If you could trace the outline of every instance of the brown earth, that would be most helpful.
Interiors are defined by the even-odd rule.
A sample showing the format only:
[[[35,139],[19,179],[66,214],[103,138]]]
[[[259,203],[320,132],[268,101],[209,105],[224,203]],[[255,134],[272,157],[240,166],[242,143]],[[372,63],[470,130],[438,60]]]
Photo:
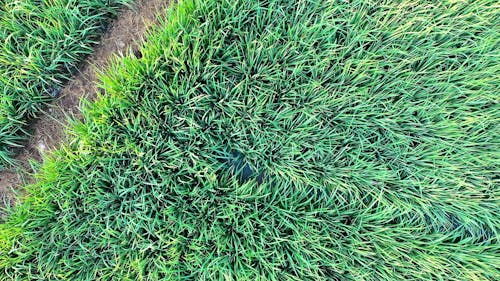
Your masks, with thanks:
[[[29,162],[30,160],[41,161],[44,153],[57,148],[66,141],[65,127],[67,123],[68,117],[79,118],[80,102],[82,98],[92,100],[96,97],[98,79],[96,74],[108,66],[111,59],[117,55],[122,55],[137,51],[144,40],[147,29],[157,22],[156,15],[163,13],[170,0],[136,0],[132,6],[123,10],[111,24],[92,54],[81,65],[78,72],[65,86],[57,99],[48,106],[30,126],[31,136],[26,145],[15,158],[20,165],[14,169],[0,171],[0,219],[4,214],[1,207],[13,204],[15,200],[15,193],[22,193],[22,186],[30,182],[30,175],[33,171]]]

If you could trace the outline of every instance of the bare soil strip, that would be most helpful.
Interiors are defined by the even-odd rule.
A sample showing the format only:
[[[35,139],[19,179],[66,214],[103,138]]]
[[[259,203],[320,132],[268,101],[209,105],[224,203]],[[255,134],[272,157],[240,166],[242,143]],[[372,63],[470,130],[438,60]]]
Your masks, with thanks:
[[[168,5],[169,0],[137,0],[130,9],[125,9],[121,12],[116,20],[111,23],[108,30],[102,37],[99,45],[94,48],[94,53],[82,63],[78,73],[65,85],[58,98],[29,126],[32,134],[25,147],[21,150],[15,159],[20,163],[20,168],[0,171],[0,219],[4,214],[3,207],[14,203],[16,193],[22,192],[21,187],[30,181],[29,175],[32,171],[29,160],[41,161],[44,152],[58,148],[66,139],[65,128],[68,117],[79,118],[80,102],[82,98],[92,100],[96,97],[97,71],[106,68],[114,55],[136,51],[143,42],[147,29],[157,22],[156,15],[164,11]]]

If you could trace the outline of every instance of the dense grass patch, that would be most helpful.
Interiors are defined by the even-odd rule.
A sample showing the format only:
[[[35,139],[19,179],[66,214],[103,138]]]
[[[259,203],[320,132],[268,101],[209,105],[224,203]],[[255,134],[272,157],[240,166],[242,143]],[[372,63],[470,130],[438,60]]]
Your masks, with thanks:
[[[22,141],[26,136],[26,121],[36,115],[44,104],[59,93],[63,83],[67,81],[79,62],[91,52],[91,48],[95,41],[102,32],[105,22],[124,4],[131,1],[127,0],[25,0],[18,1],[1,0],[0,5],[0,169],[7,164],[12,164],[12,148],[22,146]]]
[[[46,280],[500,280],[498,261],[500,214],[498,176],[498,164],[499,14],[495,1],[430,1],[241,1],[195,0],[181,2],[164,23],[150,37],[139,58],[123,58],[101,79],[105,94],[84,110],[85,121],[74,123],[75,140],[44,163],[37,184],[30,187],[31,194],[0,228],[0,265],[4,279]]]

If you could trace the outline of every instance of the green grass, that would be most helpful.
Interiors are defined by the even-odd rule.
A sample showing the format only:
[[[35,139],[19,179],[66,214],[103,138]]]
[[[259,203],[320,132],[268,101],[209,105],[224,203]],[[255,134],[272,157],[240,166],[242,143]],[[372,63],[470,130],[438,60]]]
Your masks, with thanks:
[[[121,58],[102,78],[103,96],[83,109],[84,121],[72,123],[73,141],[46,160],[38,175],[38,181],[27,189],[30,194],[0,227],[0,280],[488,280],[500,280],[498,257],[500,216],[499,159],[499,34],[500,12],[495,1],[321,1],[291,1],[283,0],[251,1],[187,0],[181,2],[149,37],[140,57]]]
[[[21,147],[27,134],[26,127],[28,120],[36,116],[44,105],[60,92],[62,86],[69,78],[83,58],[92,52],[92,47],[102,32],[106,22],[111,16],[115,15],[119,8],[131,1],[127,0],[24,0],[17,1],[6,0],[0,0],[0,167],[13,164],[13,148]]]

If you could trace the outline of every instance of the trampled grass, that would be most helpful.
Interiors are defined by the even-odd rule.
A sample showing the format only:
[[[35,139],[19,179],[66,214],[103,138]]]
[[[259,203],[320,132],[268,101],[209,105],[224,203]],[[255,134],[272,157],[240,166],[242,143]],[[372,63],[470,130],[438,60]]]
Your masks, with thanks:
[[[499,261],[500,190],[498,185],[499,155],[499,34],[500,12],[495,1],[290,1],[282,0],[254,1],[182,0],[164,23],[153,32],[140,58],[123,58],[101,79],[105,94],[83,110],[85,121],[73,123],[74,140],[44,163],[37,183],[28,189],[31,193],[0,228],[0,264],[3,280],[48,280],[500,280]]]
[[[1,0],[0,5],[0,169],[7,164],[12,164],[12,148],[21,146],[27,133],[26,128],[27,120],[35,116],[44,104],[59,92],[63,83],[67,81],[79,62],[91,52],[91,48],[95,41],[101,33],[106,21],[122,6],[130,0],[23,0],[19,1]]]

